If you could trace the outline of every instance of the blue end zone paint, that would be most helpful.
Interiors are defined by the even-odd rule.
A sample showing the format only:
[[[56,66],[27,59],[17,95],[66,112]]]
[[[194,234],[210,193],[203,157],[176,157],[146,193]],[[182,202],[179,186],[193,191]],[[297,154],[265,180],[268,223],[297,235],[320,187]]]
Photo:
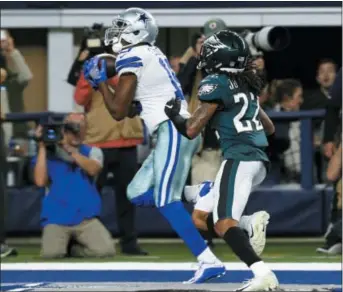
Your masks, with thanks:
[[[36,271],[18,270],[16,271],[1,271],[0,275],[2,283],[22,283],[51,282],[181,282],[192,277],[194,272],[190,271]],[[280,284],[297,284],[330,285],[342,285],[341,271],[275,271],[276,274],[279,279]],[[217,283],[228,282],[235,283],[239,283],[252,277],[251,271],[227,271],[227,274],[223,277],[212,282]]]

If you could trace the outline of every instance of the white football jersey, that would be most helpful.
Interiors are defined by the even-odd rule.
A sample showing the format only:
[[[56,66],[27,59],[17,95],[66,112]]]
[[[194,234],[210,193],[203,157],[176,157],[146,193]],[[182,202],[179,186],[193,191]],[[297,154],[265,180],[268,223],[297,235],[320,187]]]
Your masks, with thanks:
[[[180,84],[171,68],[165,55],[156,46],[143,45],[122,50],[116,59],[116,69],[119,76],[124,73],[134,73],[137,77],[138,84],[134,99],[142,104],[142,111],[140,115],[151,134],[157,129],[159,124],[169,119],[164,112],[165,105],[171,98],[178,98],[183,100],[180,114],[187,119],[190,115],[187,110],[187,103],[184,98]]]

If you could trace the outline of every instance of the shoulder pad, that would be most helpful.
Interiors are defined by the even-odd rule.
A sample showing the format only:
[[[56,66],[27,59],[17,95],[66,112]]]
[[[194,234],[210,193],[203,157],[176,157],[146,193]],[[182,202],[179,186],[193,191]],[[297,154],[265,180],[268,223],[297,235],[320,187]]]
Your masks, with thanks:
[[[201,81],[199,86],[198,93],[198,98],[203,101],[212,101],[221,100],[222,98],[222,92],[223,88],[222,83],[219,77],[219,75],[215,74],[214,75],[210,75]]]
[[[116,65],[115,63],[116,70],[120,76],[122,73],[131,72],[137,75],[139,75],[138,73],[143,66],[143,61],[142,57],[137,55],[137,50],[134,50],[134,48],[129,48],[129,49],[121,51],[116,60]]]

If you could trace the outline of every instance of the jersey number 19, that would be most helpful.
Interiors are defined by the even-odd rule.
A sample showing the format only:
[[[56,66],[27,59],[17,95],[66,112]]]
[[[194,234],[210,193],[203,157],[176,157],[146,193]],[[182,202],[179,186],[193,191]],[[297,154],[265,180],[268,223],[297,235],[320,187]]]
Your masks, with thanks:
[[[250,102],[255,99],[255,97],[251,92],[250,94],[251,100],[249,100],[249,99],[245,93],[239,93],[234,95],[234,101],[237,105],[242,100],[243,100],[243,104],[241,109],[237,115],[233,118],[234,125],[238,133],[245,132],[255,131],[259,131],[263,130],[263,128],[262,124],[258,118],[259,110],[259,104],[257,100],[257,107],[253,117],[251,120],[242,120],[245,116],[249,106],[249,102]]]

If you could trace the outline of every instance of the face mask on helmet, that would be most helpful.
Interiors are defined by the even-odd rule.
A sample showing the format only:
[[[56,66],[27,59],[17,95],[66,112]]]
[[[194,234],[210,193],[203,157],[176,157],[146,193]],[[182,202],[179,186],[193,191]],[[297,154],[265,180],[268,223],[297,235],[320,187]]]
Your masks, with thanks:
[[[201,49],[199,58],[199,62],[197,66],[198,71],[199,70],[204,69],[207,73],[211,73],[212,72],[212,68],[210,68],[211,62],[211,56],[214,52],[213,48],[211,48],[208,44],[204,44]]]
[[[148,34],[144,29],[138,28],[130,21],[128,21],[118,16],[113,22],[113,26],[107,29],[105,33],[105,45],[112,45],[112,49],[115,54],[118,54],[121,50],[137,44],[141,42],[145,39]],[[136,29],[133,28],[136,27]]]
[[[118,18],[113,21],[113,26],[105,31],[105,39],[104,41],[106,46],[112,45],[112,51],[117,54],[124,48],[130,45],[130,43],[126,41],[125,40],[125,34],[129,33],[133,32],[132,31],[128,22],[122,19]]]

